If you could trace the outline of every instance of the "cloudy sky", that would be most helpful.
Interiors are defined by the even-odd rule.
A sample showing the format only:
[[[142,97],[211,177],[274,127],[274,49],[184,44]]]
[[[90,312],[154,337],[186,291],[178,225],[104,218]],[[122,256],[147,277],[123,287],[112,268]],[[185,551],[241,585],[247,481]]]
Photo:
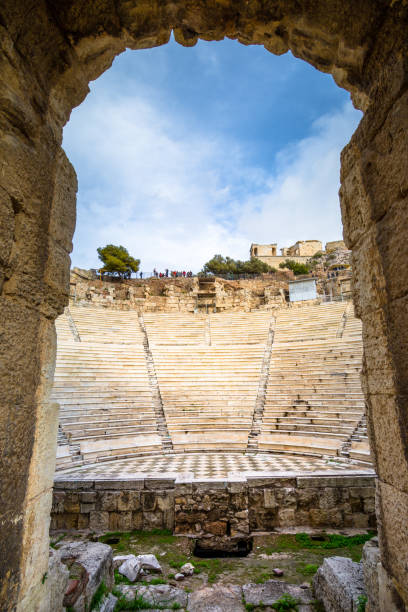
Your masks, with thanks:
[[[77,172],[79,184],[77,225],[74,240],[73,265],[84,268],[99,267],[96,249],[108,243],[123,244],[134,257],[141,259],[141,270],[188,269],[197,271],[216,253],[246,260],[251,242],[266,243],[277,242],[279,247],[289,245],[300,239],[334,240],[342,237],[338,197],[339,177],[339,154],[358,124],[361,114],[352,107],[347,93],[337,87],[329,75],[324,75],[289,54],[277,58],[260,47],[247,47],[227,40],[222,42],[199,42],[195,48],[184,48],[173,42],[156,49],[124,53],[116,59],[111,69],[91,85],[91,92],[79,108],[75,109],[64,132],[64,147]]]

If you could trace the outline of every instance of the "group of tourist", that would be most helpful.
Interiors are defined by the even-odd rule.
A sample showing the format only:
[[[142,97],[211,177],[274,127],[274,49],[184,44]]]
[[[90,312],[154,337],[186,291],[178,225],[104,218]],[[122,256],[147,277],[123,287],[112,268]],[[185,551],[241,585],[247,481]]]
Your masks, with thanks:
[[[186,272],[185,270],[181,271],[171,271],[167,268],[164,273],[162,272],[158,272],[155,268],[153,271],[153,276],[157,278],[170,278],[168,277],[177,278],[182,277],[186,278],[190,278],[194,275],[193,274],[191,270]]]

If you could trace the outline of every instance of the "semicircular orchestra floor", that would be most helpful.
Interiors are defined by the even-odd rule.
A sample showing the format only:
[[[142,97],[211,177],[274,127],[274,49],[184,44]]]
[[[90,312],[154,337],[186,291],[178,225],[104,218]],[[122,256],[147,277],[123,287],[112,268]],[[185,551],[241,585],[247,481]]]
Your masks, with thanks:
[[[70,480],[96,478],[121,478],[125,479],[138,474],[161,474],[166,473],[179,474],[184,473],[192,474],[194,478],[214,478],[218,479],[225,478],[232,473],[252,473],[303,472],[341,471],[355,470],[373,473],[372,469],[344,462],[334,459],[326,459],[309,456],[260,453],[252,455],[237,453],[218,453],[207,452],[200,453],[162,454],[107,461],[86,465],[57,472],[57,478]]]

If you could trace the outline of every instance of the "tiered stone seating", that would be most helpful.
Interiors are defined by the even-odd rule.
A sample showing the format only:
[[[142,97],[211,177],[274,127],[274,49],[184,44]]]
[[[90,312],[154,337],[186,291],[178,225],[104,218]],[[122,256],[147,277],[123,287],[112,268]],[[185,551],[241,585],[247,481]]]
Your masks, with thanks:
[[[342,446],[352,435],[364,413],[364,400],[359,377],[362,359],[362,337],[349,333],[336,338],[346,304],[329,304],[310,308],[292,309],[278,314],[268,382],[261,434],[259,438],[259,449],[330,455],[339,455]],[[310,313],[310,320],[303,321],[302,316],[307,317]]]
[[[59,342],[70,342],[74,341],[74,337],[69,325],[68,319],[65,313],[56,319],[55,323],[58,341]]]
[[[145,325],[150,345],[160,344],[167,345],[190,345],[205,344],[206,333],[205,335],[206,321],[205,317],[192,314],[164,313],[144,313],[144,319]]]
[[[82,342],[112,343],[135,344],[143,344],[143,335],[138,320],[138,314],[134,311],[124,311],[101,308],[70,306],[70,312],[80,336]]]
[[[318,305],[299,307],[297,306],[279,311],[278,320],[278,325],[276,326],[274,340],[275,343],[286,342],[284,343],[308,341],[312,338],[315,340],[331,338],[335,338],[340,327],[343,315],[347,307],[347,303],[342,302],[338,303],[330,303]]]
[[[261,367],[265,348],[261,345],[197,346],[192,347],[170,346],[156,346],[152,348],[167,424],[175,449],[191,450],[196,449],[246,449],[258,387]]]
[[[149,385],[143,346],[135,345],[82,342],[73,343],[59,342],[53,392],[53,399],[61,405],[60,422],[64,433],[72,445],[80,445],[80,452],[86,461],[91,461],[101,457],[144,450],[148,451],[162,447],[158,434],[151,391]]]
[[[240,313],[235,312],[231,313],[227,313],[211,314],[209,318],[211,343],[212,345],[227,344],[265,344],[267,340],[271,319],[271,314],[266,312],[262,312]]]
[[[361,340],[362,336],[362,324],[361,320],[355,317],[353,304],[349,304],[346,313],[346,321],[343,333],[343,337],[352,337]]]

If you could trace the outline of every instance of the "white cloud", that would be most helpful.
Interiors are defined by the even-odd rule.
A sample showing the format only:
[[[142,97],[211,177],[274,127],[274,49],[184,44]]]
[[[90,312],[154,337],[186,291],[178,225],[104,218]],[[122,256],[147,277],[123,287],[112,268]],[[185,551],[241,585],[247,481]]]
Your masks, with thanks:
[[[92,95],[74,115],[64,134],[64,145],[78,172],[79,183],[77,228],[74,243],[73,264],[82,267],[98,267],[96,248],[107,243],[122,244],[135,256],[142,259],[142,269],[148,272],[154,268],[187,269],[198,271],[206,261],[217,252],[246,259],[251,242],[278,242],[281,247],[300,239],[317,238],[328,240],[337,238],[341,233],[338,199],[339,154],[358,121],[356,113],[349,104],[335,115],[325,116],[313,125],[312,136],[281,152],[276,160],[271,160],[271,174],[250,165],[239,143],[203,132],[191,134],[185,130],[182,116],[166,116],[141,91],[139,95],[117,96],[105,92]]]

